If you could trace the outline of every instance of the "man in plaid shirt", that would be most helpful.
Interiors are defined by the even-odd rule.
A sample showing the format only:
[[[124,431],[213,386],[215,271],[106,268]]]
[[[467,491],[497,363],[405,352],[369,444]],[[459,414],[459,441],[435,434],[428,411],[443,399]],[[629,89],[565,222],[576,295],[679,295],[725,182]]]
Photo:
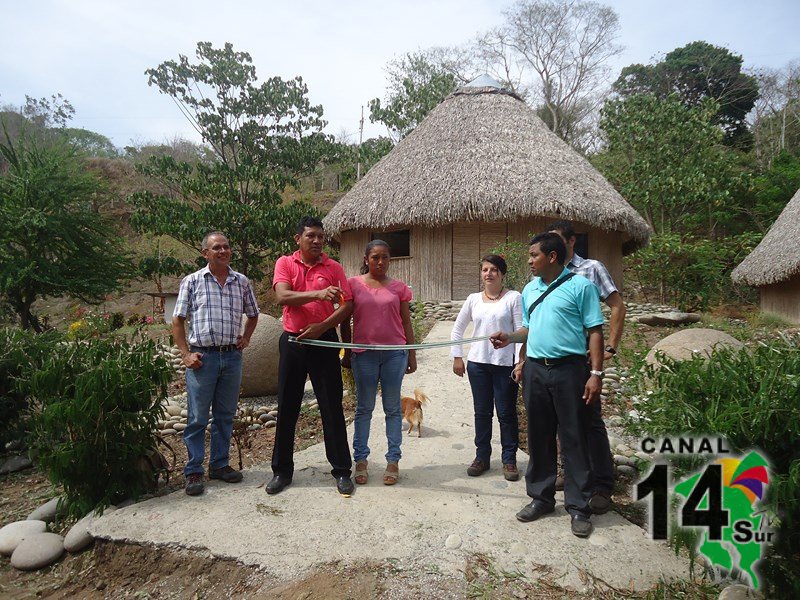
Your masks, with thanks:
[[[203,470],[205,443],[205,432],[211,410],[213,416],[210,451],[209,478],[234,483],[242,480],[242,474],[229,466],[229,450],[233,419],[237,408],[242,372],[242,351],[247,347],[258,320],[259,309],[248,278],[230,268],[231,252],[229,241],[223,233],[216,231],[206,235],[202,241],[201,252],[208,263],[206,267],[187,276],[182,280],[172,320],[174,338],[186,367],[186,383],[188,398],[188,422],[184,432],[184,441],[187,447],[188,459],[184,471],[186,482],[185,490],[188,495],[200,495],[203,491]],[[190,330],[187,343],[185,323],[189,318]],[[244,331],[240,335],[243,312],[246,316]]]

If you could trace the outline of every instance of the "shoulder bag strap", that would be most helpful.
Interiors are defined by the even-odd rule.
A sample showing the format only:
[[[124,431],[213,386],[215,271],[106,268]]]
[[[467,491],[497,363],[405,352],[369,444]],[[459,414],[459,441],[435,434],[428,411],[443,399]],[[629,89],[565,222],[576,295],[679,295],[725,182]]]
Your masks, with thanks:
[[[571,272],[562,278],[558,279],[550,284],[544,293],[540,296],[537,299],[531,306],[528,310],[528,319],[530,320],[531,315],[534,309],[553,291],[562,284],[572,278],[576,273]]]

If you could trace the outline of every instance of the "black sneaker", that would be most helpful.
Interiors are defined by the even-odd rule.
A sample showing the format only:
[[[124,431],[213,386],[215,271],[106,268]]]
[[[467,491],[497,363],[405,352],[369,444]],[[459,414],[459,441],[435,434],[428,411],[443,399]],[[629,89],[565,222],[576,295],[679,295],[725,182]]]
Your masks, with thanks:
[[[218,479],[230,483],[237,483],[242,481],[243,477],[242,473],[234,469],[228,465],[219,469],[209,469],[209,479]]]
[[[186,476],[185,491],[186,495],[195,496],[202,494],[204,490],[203,475],[202,473],[192,473]]]
[[[476,458],[472,463],[467,469],[467,474],[473,477],[478,476],[490,469],[489,463]]]
[[[585,538],[589,537],[593,530],[593,526],[591,522],[590,517],[581,513],[575,513],[571,515],[571,530],[574,535],[578,537]]]
[[[336,479],[336,486],[337,490],[342,496],[346,497],[350,497],[353,493],[355,487],[352,480],[349,476],[337,476]]]
[[[533,500],[516,514],[517,521],[526,522],[530,522],[538,519],[546,514],[552,513],[554,511],[554,507],[543,502],[535,500]]]

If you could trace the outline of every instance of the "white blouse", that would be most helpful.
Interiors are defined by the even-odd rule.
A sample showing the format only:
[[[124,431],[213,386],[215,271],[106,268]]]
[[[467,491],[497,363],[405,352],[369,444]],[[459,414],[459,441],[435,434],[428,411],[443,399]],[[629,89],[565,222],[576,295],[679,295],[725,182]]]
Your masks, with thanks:
[[[500,331],[511,333],[522,327],[522,310],[521,293],[509,289],[497,302],[483,302],[483,293],[474,293],[469,295],[459,313],[452,331],[451,340],[463,340],[465,330],[470,322],[474,323],[473,337],[481,337]],[[517,345],[513,344],[501,349],[494,349],[489,340],[471,343],[468,358],[471,362],[491,364],[501,366],[511,366],[515,364]],[[451,357],[463,357],[463,345],[455,345],[451,347]]]

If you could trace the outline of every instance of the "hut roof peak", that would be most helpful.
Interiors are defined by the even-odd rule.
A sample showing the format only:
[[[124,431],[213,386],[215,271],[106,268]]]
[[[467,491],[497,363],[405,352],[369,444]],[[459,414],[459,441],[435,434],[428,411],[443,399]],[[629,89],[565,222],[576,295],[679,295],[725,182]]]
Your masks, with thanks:
[[[502,85],[496,80],[489,75],[484,73],[463,86],[465,88],[494,88],[500,90],[504,89]]]

